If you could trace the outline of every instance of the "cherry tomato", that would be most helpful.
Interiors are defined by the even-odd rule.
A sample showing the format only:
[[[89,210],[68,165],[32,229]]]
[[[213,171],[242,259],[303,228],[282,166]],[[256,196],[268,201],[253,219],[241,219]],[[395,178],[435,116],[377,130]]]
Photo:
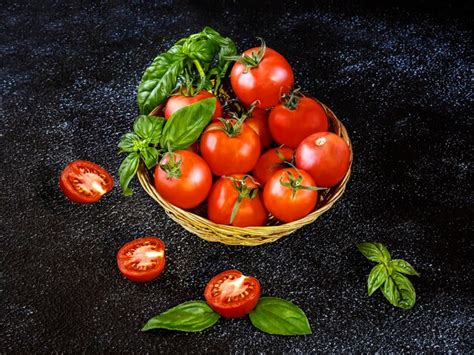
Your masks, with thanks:
[[[150,281],[158,277],[162,272],[165,266],[166,261],[165,256],[165,246],[162,240],[156,237],[143,237],[130,241],[121,247],[117,254],[117,262],[120,272],[128,279],[135,282],[145,282]]]
[[[169,202],[183,209],[188,209],[196,207],[205,200],[212,186],[212,174],[206,162],[198,155],[188,150],[179,150],[173,153],[167,153],[162,159],[155,169],[155,188],[160,195]]]
[[[286,168],[275,172],[268,181],[264,188],[263,198],[265,206],[270,213],[279,220],[285,222],[289,222],[297,220],[307,215],[315,208],[318,197],[318,193],[316,189],[315,183],[311,176],[305,171],[293,168]]]
[[[284,103],[273,108],[269,116],[269,126],[272,137],[279,144],[283,144],[292,148],[296,148],[300,142],[308,136],[314,133],[328,130],[328,120],[323,107],[316,101],[308,97],[300,97],[294,106],[287,107]]]
[[[257,100],[259,101],[258,107],[264,109],[275,106],[279,103],[280,95],[287,92],[293,87],[294,81],[294,77],[292,69],[286,59],[274,49],[266,48],[262,40],[262,46],[246,50],[233,66],[230,76],[232,89],[241,102],[247,107]]]
[[[204,294],[206,301],[211,308],[222,316],[228,318],[240,318],[251,312],[257,304],[261,293],[261,289],[259,281],[253,277],[243,275],[239,270],[227,270],[217,275],[210,280],[205,289]]]
[[[78,203],[94,203],[101,199],[102,196],[112,190],[113,186],[113,178],[107,171],[98,165],[92,162],[83,160],[76,160],[67,165],[60,175],[60,187],[64,194],[72,201]]]
[[[253,177],[263,186],[267,183],[268,179],[272,176],[275,171],[289,167],[289,164],[293,164],[293,158],[294,150],[286,147],[282,147],[278,148],[274,148],[269,150],[262,155],[261,156],[252,172]]]
[[[249,125],[259,136],[261,144],[262,149],[266,148],[270,146],[272,142],[272,138],[270,132],[268,124],[268,115],[266,111],[261,109],[256,108],[252,112],[250,117],[245,120],[245,123]]]
[[[267,223],[268,213],[264,206],[258,186],[249,175],[236,174],[228,176],[222,177],[216,181],[212,188],[208,198],[208,218],[215,223],[232,225],[240,227],[255,226],[261,226]]]
[[[245,123],[231,119],[224,122],[215,122],[210,124],[201,136],[200,147],[200,151],[202,156],[210,166],[212,172],[217,176],[249,172],[253,169],[259,157],[261,149],[260,140],[257,133]]]
[[[336,185],[343,179],[349,168],[350,162],[350,151],[349,147],[344,140],[334,133],[328,132],[319,132],[311,135],[301,142],[296,151],[296,166],[308,172],[313,178],[318,186],[325,187],[331,187]]]
[[[174,95],[169,98],[165,106],[164,115],[166,119],[169,119],[173,113],[181,108],[192,104],[205,99],[211,98],[216,96],[205,90],[202,90],[197,94],[193,96],[178,95]],[[212,118],[216,119],[222,116],[222,108],[221,104],[217,98],[216,107]]]

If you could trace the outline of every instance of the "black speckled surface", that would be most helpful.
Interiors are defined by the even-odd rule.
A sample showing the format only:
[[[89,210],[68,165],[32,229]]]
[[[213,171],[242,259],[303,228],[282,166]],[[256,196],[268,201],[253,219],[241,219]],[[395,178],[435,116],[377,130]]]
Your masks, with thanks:
[[[226,353],[289,352],[293,353],[359,351],[379,352],[473,352],[472,257],[473,253],[472,70],[472,44],[468,21],[472,9],[453,5],[433,6],[423,0],[421,10],[412,4],[405,8],[330,3],[318,6],[308,1],[277,5],[232,2],[206,9],[212,2],[193,3],[166,1],[158,5],[69,5],[51,6],[39,1],[34,5],[2,4],[0,39],[1,76],[0,153],[1,159],[0,352],[88,352],[107,351]],[[128,130],[137,112],[135,94],[140,75],[154,56],[178,39],[207,25],[234,39],[241,50],[256,44],[254,36],[264,36],[268,45],[284,54],[293,66],[298,84],[334,109],[350,131],[355,154],[352,177],[345,195],[332,209],[313,224],[273,244],[254,248],[230,247],[206,242],[176,226],[135,182],[133,198],[123,198],[118,187],[101,202],[91,206],[69,204],[58,188],[58,174],[69,161],[80,158],[95,161],[116,174],[120,161],[116,147],[119,137]],[[163,331],[139,333],[144,320],[181,302],[200,298],[206,283],[216,272],[233,267],[259,277],[264,294],[290,299],[306,311],[314,332],[312,336],[287,338],[262,334],[253,329],[248,320],[220,320],[217,326],[201,333],[187,334]],[[392,308],[379,293],[368,299],[365,287],[370,265],[357,251],[354,244],[364,241],[385,242],[394,256],[409,260],[423,276],[413,280],[419,298],[411,312]],[[158,281],[139,286],[121,278],[115,264],[115,252],[124,243],[136,237],[150,234],[160,236],[167,244],[168,266]]]

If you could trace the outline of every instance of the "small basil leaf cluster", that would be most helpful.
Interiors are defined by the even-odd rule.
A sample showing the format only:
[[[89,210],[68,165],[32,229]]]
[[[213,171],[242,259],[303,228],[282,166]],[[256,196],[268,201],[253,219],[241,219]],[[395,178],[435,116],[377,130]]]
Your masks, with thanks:
[[[131,180],[136,175],[141,159],[149,170],[156,165],[160,154],[164,151],[172,151],[180,149],[185,149],[192,145],[198,139],[205,127],[209,124],[216,106],[216,98],[209,98],[184,107],[173,113],[168,121],[161,117],[145,115],[140,115],[133,124],[133,131],[124,135],[121,139],[118,146],[121,153],[126,153],[128,154],[119,167],[120,184],[124,195],[128,196],[132,195],[132,190],[128,187]]]
[[[202,31],[191,35],[178,41],[167,51],[157,56],[149,67],[145,70],[138,88],[137,101],[141,114],[148,114],[156,107],[165,101],[178,86],[179,81],[188,81],[195,79],[200,80],[200,88],[211,89],[211,80],[214,80],[214,93],[220,85],[222,79],[226,76],[230,62],[226,60],[226,56],[235,56],[237,52],[234,42],[229,38],[221,36],[218,32],[209,27],[205,27]]]
[[[262,297],[255,308],[249,315],[252,325],[262,331],[269,334],[282,335],[307,335],[312,333],[308,320],[304,312],[290,301],[274,297]],[[212,310],[205,301],[189,301],[172,308],[148,320],[141,330],[146,331],[153,329],[164,329],[187,332],[196,332],[204,330],[214,325],[220,319],[220,315]]]
[[[410,309],[414,306],[416,299],[416,292],[410,280],[404,275],[414,275],[419,276],[419,273],[407,262],[401,259],[391,259],[391,255],[385,246],[380,243],[374,243],[367,242],[357,245],[358,250],[368,259],[378,263],[372,269],[369,275],[367,284],[368,288],[368,295],[371,296],[379,287],[386,299],[394,306],[404,309]]]

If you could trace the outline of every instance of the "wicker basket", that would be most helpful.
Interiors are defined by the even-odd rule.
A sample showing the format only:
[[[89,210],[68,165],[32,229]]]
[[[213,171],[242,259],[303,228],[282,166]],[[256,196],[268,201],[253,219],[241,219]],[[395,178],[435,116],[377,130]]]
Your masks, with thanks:
[[[197,208],[190,211],[184,210],[169,203],[160,196],[155,189],[153,177],[143,164],[140,165],[137,175],[142,186],[148,194],[162,206],[169,217],[182,226],[182,227],[201,238],[211,242],[220,242],[229,245],[234,245],[255,246],[276,241],[278,239],[293,232],[302,227],[315,221],[318,217],[331,208],[336,201],[341,197],[345,189],[351,173],[352,157],[352,145],[346,129],[329,108],[320,102],[324,108],[329,119],[330,123],[330,130],[342,137],[350,147],[351,155],[349,168],[344,178],[339,184],[320,195],[316,210],[303,218],[289,223],[282,224],[271,216],[266,226],[252,227],[247,227],[243,228],[213,223],[205,217],[207,208],[206,204],[203,204]]]

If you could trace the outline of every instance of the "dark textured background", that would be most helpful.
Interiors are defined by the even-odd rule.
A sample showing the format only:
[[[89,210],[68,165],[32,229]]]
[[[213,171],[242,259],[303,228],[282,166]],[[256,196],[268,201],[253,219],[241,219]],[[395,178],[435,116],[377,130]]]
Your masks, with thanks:
[[[422,2],[384,7],[365,2],[358,6],[333,2],[318,6],[308,1],[282,5],[253,1],[192,3],[167,1],[159,5],[70,5],[46,6],[41,0],[34,5],[1,4],[1,98],[0,133],[1,163],[0,351],[149,351],[180,352],[441,351],[469,352],[473,350],[472,243],[473,182],[472,147],[472,46],[469,25],[471,8]],[[249,248],[208,243],[188,233],[167,218],[161,208],[134,182],[134,197],[124,199],[118,187],[98,204],[83,207],[66,201],[58,187],[58,176],[67,163],[75,159],[89,159],[102,165],[116,176],[121,159],[116,148],[120,135],[129,130],[137,111],[135,97],[140,75],[155,55],[182,37],[198,31],[206,24],[233,38],[241,51],[256,44],[255,36],[265,37],[267,44],[282,53],[293,66],[298,85],[333,108],[346,125],[353,141],[355,158],[352,177],[341,201],[313,224],[271,245]],[[144,320],[183,301],[201,298],[205,283],[217,272],[234,267],[260,278],[264,294],[290,299],[306,311],[314,332],[313,336],[286,338],[258,333],[247,320],[221,320],[215,327],[195,335],[164,331],[139,333]],[[355,244],[364,241],[383,241],[395,257],[405,258],[421,272],[421,278],[412,278],[419,298],[411,312],[392,308],[379,292],[370,298],[366,297],[366,280],[371,264],[356,251]],[[166,271],[157,281],[142,285],[121,278],[115,263],[115,253],[124,242],[148,234],[157,235],[167,243],[168,263]]]

